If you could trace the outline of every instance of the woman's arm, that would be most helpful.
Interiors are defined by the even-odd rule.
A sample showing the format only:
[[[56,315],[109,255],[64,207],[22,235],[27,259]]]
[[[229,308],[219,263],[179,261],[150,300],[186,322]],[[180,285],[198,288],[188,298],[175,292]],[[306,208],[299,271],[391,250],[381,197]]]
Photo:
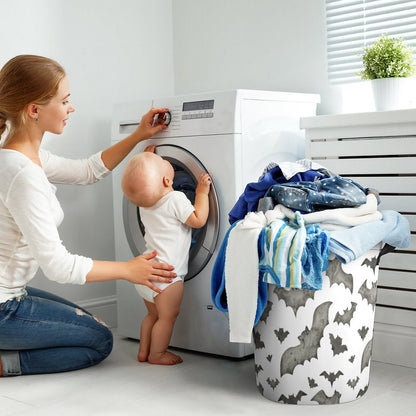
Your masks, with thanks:
[[[104,164],[109,170],[113,170],[130,152],[138,143],[151,137],[160,131],[168,127],[164,124],[159,124],[153,127],[153,120],[155,115],[159,113],[164,113],[169,110],[165,108],[153,108],[143,116],[136,130],[128,136],[102,152],[101,156]]]
[[[157,254],[155,253],[139,256],[127,262],[95,261],[87,257],[71,254],[62,243],[58,232],[56,223],[62,212],[58,204],[53,196],[50,185],[40,167],[32,163],[26,163],[26,166],[20,167],[7,191],[6,206],[12,216],[9,227],[16,235],[14,244],[21,245],[20,251],[24,257],[22,269],[26,267],[26,273],[31,274],[32,270],[36,271],[36,265],[40,267],[48,279],[62,283],[82,284],[86,281],[102,281],[120,279],[124,279],[134,283],[141,283],[153,288],[153,284],[149,280],[166,281],[164,277],[175,277],[172,266],[165,264],[149,261]],[[26,244],[31,253],[25,248]],[[53,204],[56,209],[51,209]]]
[[[118,279],[126,280],[132,283],[145,285],[157,292],[161,294],[161,290],[154,285],[153,281],[169,283],[176,275],[173,271],[173,266],[161,263],[150,261],[157,255],[156,250],[154,252],[134,258],[126,262],[100,261],[94,260],[92,268],[86,277],[86,282],[94,282]]]

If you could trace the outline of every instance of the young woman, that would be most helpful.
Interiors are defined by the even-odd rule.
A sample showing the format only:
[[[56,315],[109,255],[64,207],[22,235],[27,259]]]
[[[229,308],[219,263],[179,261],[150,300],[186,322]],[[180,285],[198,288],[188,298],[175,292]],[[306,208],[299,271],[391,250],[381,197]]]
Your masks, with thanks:
[[[45,131],[61,135],[71,112],[75,110],[71,102],[68,81],[64,69],[56,62],[48,58],[31,55],[20,55],[8,61],[0,71],[0,228],[0,376],[58,372],[79,369],[96,364],[108,356],[112,348],[112,335],[108,328],[96,318],[72,303],[48,293],[27,286],[39,267],[48,278],[63,283],[83,284],[89,282],[122,279],[147,286],[160,292],[153,282],[169,282],[176,276],[171,265],[150,261],[156,253],[136,257],[127,262],[99,261],[69,253],[61,242],[57,229],[63,218],[63,212],[55,194],[53,183],[86,184],[93,183],[110,173],[140,141],[145,140],[167,126],[151,126],[156,113],[165,113],[167,109],[154,108],[144,115],[138,127],[132,134],[113,146],[84,160],[72,160],[56,156],[40,148]]]

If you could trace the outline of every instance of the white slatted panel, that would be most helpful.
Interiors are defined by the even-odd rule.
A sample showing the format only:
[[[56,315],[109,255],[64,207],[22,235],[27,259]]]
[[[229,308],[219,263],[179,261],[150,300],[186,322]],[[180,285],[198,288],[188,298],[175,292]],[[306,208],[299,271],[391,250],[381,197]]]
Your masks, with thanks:
[[[388,209],[400,212],[409,222],[412,234],[409,247],[397,250],[382,257],[380,261],[373,359],[400,365],[416,366],[416,269],[416,113],[413,109],[399,111],[311,117],[302,119],[301,123],[307,139],[307,156],[336,173],[354,180],[364,186],[378,189],[381,199],[380,210]],[[333,1],[343,8],[348,2],[353,6],[356,1]],[[405,7],[413,2],[392,1],[392,6],[400,3]],[[381,2],[373,1],[374,5]]]
[[[376,156],[383,155],[392,155],[392,138],[360,138],[359,141],[350,139],[338,140],[324,140],[314,142],[312,157],[317,158],[324,156],[327,157],[338,157],[356,155]],[[394,155],[403,155],[416,154],[416,142],[413,137],[398,137],[394,139]]]
[[[328,130],[328,136],[325,138],[325,128],[317,124],[315,131],[312,127],[309,136],[309,157],[339,175],[350,178],[363,186],[378,189],[381,198],[380,210],[392,210],[400,212],[409,222],[412,234],[409,247],[397,250],[382,257],[380,264],[376,314],[376,320],[379,324],[408,325],[416,329],[416,125],[411,135],[392,135],[392,132],[401,130],[402,124],[386,124],[386,137],[379,137],[380,123],[373,123],[377,136],[368,136],[371,127],[365,125],[364,119],[357,124],[350,120],[351,126],[340,125],[339,136],[335,137],[336,126],[332,125]],[[330,125],[330,120],[324,122]]]
[[[411,310],[380,306],[380,305],[376,307],[375,319],[376,323],[383,323],[393,325],[404,326],[408,327],[415,328],[416,316],[416,311]],[[393,347],[392,352],[396,351]],[[376,339],[375,343],[378,341]]]
[[[379,287],[377,293],[377,305],[387,305],[408,310],[413,310],[416,302],[416,292],[408,290],[408,291],[403,290],[385,289]]]
[[[382,35],[387,34],[391,37],[401,37],[405,44],[411,47],[416,47],[416,1],[412,0],[326,0],[327,50],[329,79],[335,83],[342,83],[358,81],[360,79],[357,73],[362,70],[362,61],[361,57],[364,47],[369,45]]]
[[[355,158],[355,154],[351,159],[313,159],[317,162],[331,170],[343,176],[352,175],[361,175],[363,174],[368,175],[377,173],[386,175],[391,174],[406,174],[416,167],[416,157],[387,157],[382,159],[378,158],[371,158],[367,159],[361,158]]]
[[[378,283],[379,287],[390,287],[397,288],[412,289],[416,291],[416,277],[414,273],[404,272],[400,272],[388,270],[379,270],[379,279]]]
[[[416,257],[414,252],[404,252],[398,251],[400,252],[393,252],[386,255],[381,258],[380,268],[385,268],[416,272]],[[414,306],[416,310],[416,302]],[[416,280],[416,273],[415,278]]]

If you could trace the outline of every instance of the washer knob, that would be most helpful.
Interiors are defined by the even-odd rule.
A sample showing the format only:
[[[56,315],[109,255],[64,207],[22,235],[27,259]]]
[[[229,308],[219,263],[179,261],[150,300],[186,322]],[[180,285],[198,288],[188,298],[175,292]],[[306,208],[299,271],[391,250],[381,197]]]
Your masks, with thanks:
[[[171,120],[171,113],[168,111],[164,113],[159,113],[154,116],[153,122],[153,126],[158,126],[156,125],[164,124],[167,126],[170,124]]]

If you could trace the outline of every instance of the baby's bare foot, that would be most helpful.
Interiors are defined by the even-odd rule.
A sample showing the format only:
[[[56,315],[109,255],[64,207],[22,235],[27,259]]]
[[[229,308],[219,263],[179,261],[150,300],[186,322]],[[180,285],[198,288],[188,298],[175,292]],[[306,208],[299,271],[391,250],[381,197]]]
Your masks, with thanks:
[[[144,351],[142,351],[139,349],[138,353],[137,358],[139,362],[146,362],[148,358],[148,352]]]
[[[173,365],[178,364],[183,362],[182,358],[179,356],[168,351],[166,351],[160,354],[153,354],[148,356],[147,358],[148,362],[152,364],[165,365]]]

